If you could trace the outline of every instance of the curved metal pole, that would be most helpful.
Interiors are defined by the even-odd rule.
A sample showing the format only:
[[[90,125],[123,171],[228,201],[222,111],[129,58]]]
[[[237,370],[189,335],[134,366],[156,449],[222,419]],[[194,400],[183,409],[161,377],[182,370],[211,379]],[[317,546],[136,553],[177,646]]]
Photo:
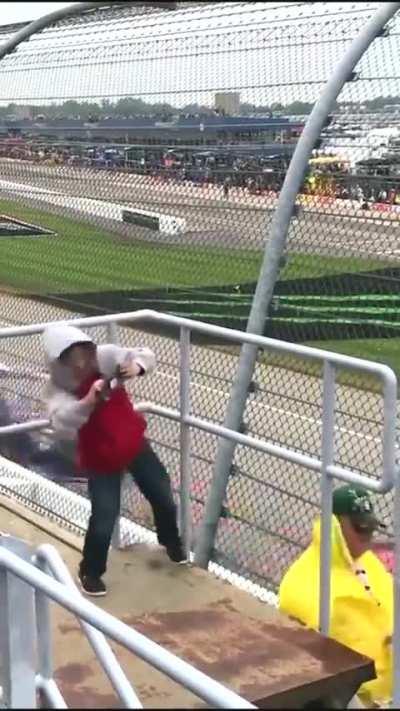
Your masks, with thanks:
[[[99,662],[110,681],[124,707],[131,709],[142,709],[143,707],[132,684],[128,680],[106,638],[100,631],[83,620],[78,618],[79,623],[91,646]],[[45,573],[47,567],[54,578],[71,590],[71,595],[81,595],[69,571],[59,553],[51,544],[41,544],[32,557],[32,563]],[[43,598],[48,605],[48,598],[39,593],[39,599]],[[51,681],[53,677],[50,673],[44,681]],[[35,595],[38,596],[38,590]]]
[[[129,2],[125,0],[121,2],[76,2],[66,7],[60,8],[33,21],[25,26],[14,34],[0,48],[0,60],[15,49],[21,43],[36,33],[60,21],[73,16],[82,14],[88,11],[113,6],[137,6],[141,7],[146,6],[163,9],[176,9],[176,2],[148,2],[144,1],[134,2]]]
[[[270,238],[265,249],[264,256],[247,326],[247,332],[259,335],[263,334],[268,311],[276,281],[279,273],[280,261],[285,249],[289,226],[298,193],[302,183],[311,153],[337,97],[359,61],[379,33],[400,8],[400,2],[388,2],[382,4],[373,16],[362,28],[358,35],[352,42],[327,82],[308,119],[298,142],[285,178],[271,226]],[[216,455],[211,485],[205,506],[204,515],[195,549],[194,561],[198,566],[206,568],[211,558],[217,529],[226,492],[235,448],[235,443],[220,439]],[[246,405],[249,388],[257,358],[257,348],[250,345],[244,345],[241,351],[237,372],[233,384],[224,422],[224,426],[229,429],[239,430]]]

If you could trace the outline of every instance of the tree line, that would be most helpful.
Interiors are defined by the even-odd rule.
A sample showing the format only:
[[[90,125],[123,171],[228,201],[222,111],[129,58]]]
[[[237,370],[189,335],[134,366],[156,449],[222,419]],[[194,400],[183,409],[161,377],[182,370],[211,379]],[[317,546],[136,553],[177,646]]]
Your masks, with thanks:
[[[108,99],[104,99],[99,102],[68,100],[60,104],[54,103],[50,104],[34,105],[10,103],[6,106],[0,106],[0,119],[15,115],[33,118],[41,114],[50,119],[61,118],[79,118],[83,120],[99,117],[128,118],[132,116],[168,116],[172,114],[193,115],[215,115],[215,110],[208,106],[192,103],[180,108],[175,107],[167,103],[148,103],[140,99],[132,97],[125,97],[113,102]],[[246,116],[257,114],[262,115],[306,115],[310,113],[313,107],[313,103],[297,101],[286,104],[274,102],[269,105],[257,105],[247,102],[241,103],[240,108],[241,115]],[[336,111],[350,111],[355,112],[364,110],[368,112],[381,111],[385,106],[390,105],[400,104],[400,96],[379,97],[359,103],[351,102],[338,102],[335,107]]]

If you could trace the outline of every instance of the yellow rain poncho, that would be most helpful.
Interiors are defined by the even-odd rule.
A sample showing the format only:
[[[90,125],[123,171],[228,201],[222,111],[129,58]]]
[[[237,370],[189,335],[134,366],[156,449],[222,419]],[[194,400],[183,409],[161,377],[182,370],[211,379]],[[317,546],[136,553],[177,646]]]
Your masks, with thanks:
[[[354,571],[355,566],[344,539],[338,519],[333,515],[332,522],[331,612],[330,636],[339,642],[360,653],[374,659],[377,679],[365,683],[357,693],[364,704],[369,705],[374,702],[384,706],[390,701],[392,693],[392,646],[389,640],[393,631],[393,579],[373,552],[368,551],[357,560],[357,568],[365,570],[370,591],[366,590],[364,583]],[[279,597],[280,609],[308,626],[317,630],[319,625],[319,580],[320,520],[314,524],[312,543],[287,571],[280,586]]]

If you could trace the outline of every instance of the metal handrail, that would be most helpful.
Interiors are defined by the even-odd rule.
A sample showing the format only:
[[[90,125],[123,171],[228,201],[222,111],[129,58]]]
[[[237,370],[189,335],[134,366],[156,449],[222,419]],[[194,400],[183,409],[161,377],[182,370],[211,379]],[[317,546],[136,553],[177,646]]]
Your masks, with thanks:
[[[280,445],[270,443],[256,437],[240,433],[196,416],[188,415],[183,419],[179,410],[159,405],[149,401],[140,401],[135,404],[135,409],[146,414],[151,414],[178,422],[184,422],[187,426],[202,430],[209,434],[225,438],[241,445],[304,467],[313,471],[321,473],[323,468],[322,461],[316,457],[312,457],[299,451],[289,449]],[[392,488],[393,484],[391,481],[389,488],[382,492],[382,481],[372,479],[366,475],[362,475],[334,464],[329,464],[328,469],[329,475],[349,483],[364,486],[376,493],[383,493]],[[17,434],[23,432],[36,431],[51,428],[51,420],[34,420],[23,423],[19,423],[0,427],[0,437],[9,434]]]
[[[180,409],[176,410],[145,401],[137,406],[144,411],[179,422],[181,429],[180,465],[181,483],[180,489],[181,511],[181,525],[186,549],[190,549],[191,514],[190,507],[190,438],[190,431],[193,427],[321,473],[321,536],[320,559],[321,570],[320,581],[320,631],[329,636],[332,503],[333,477],[349,483],[361,485],[376,493],[382,494],[387,492],[395,485],[395,501],[400,509],[400,484],[396,461],[396,428],[397,380],[393,371],[386,365],[302,345],[290,343],[171,315],[162,314],[152,310],[140,310],[134,312],[65,320],[56,324],[74,325],[88,328],[101,325],[107,326],[112,339],[117,338],[116,324],[139,322],[149,322],[177,327],[180,331]],[[190,414],[190,379],[186,376],[190,371],[190,337],[191,331],[240,344],[252,344],[260,348],[320,362],[323,366],[322,438],[320,458],[315,457],[235,431]],[[383,402],[382,471],[380,479],[374,479],[334,464],[336,374],[341,367],[376,376],[382,382]],[[394,701],[400,704],[400,575],[394,574],[395,619],[393,640],[394,656],[394,670],[399,669],[399,674],[394,673]],[[11,327],[0,329],[0,338],[21,337],[42,333],[49,323],[41,323],[27,326]],[[50,425],[45,419],[32,422],[0,428],[0,435],[30,429],[39,429]],[[400,529],[395,550],[396,570],[400,570]],[[200,536],[210,535],[210,528],[204,519]]]
[[[32,562],[28,562],[6,548],[0,546],[0,567],[9,572],[77,616],[88,625],[100,631],[129,650],[152,666],[189,690],[212,706],[217,708],[248,709],[256,707],[220,683],[216,681],[167,650],[102,609],[87,600],[79,594],[71,593],[70,586],[62,583],[37,568]],[[48,547],[42,547],[40,557],[46,561],[48,557]],[[58,554],[55,548],[51,560],[57,560]],[[54,684],[49,686],[54,692]],[[48,687],[49,679],[45,679]]]
[[[132,686],[124,673],[103,634],[98,630],[89,625],[80,618],[78,618],[82,629],[86,636],[95,654],[118,696],[126,708],[138,709],[143,707]],[[48,544],[43,544],[37,550],[33,562],[45,572],[47,567],[55,579],[70,589],[72,593],[80,597],[80,594],[67,567],[55,548]],[[43,644],[42,654],[47,667],[51,659],[50,638],[44,635],[39,624],[38,627]],[[47,611],[47,597],[42,606],[42,615],[46,617]],[[45,632],[48,631],[48,625],[44,624]]]
[[[363,485],[378,493],[385,493],[392,488],[395,465],[396,419],[392,414],[396,412],[397,392],[397,379],[392,369],[386,365],[299,344],[294,344],[279,340],[213,325],[207,323],[161,313],[146,309],[138,311],[93,317],[87,317],[57,321],[57,325],[73,325],[79,327],[89,327],[147,321],[176,327],[183,331],[193,332],[225,339],[240,344],[252,344],[264,349],[329,364],[333,367],[333,377],[337,369],[346,368],[376,376],[382,381],[384,404],[383,441],[383,467],[381,479],[378,481],[359,475],[330,463],[328,473],[343,480]],[[26,326],[0,328],[0,339],[40,334],[53,322],[45,322]],[[239,443],[254,446],[254,442],[243,440],[245,436],[231,430],[210,424],[206,431],[225,437]],[[292,461],[317,471],[321,468],[314,458],[291,451]],[[182,425],[200,426],[200,420],[194,425],[193,418],[188,415],[179,418]],[[0,429],[0,433],[6,434],[15,431],[10,426]],[[39,429],[49,423],[45,421],[37,421],[34,426]],[[28,422],[19,426],[21,431],[29,429]],[[288,455],[288,450],[280,453],[285,459]],[[278,456],[278,451],[263,450]],[[200,429],[206,429],[203,422]],[[327,402],[329,407],[334,404]],[[190,386],[187,382],[186,389]]]
[[[337,366],[356,369],[376,375],[389,377],[394,374],[390,368],[383,364],[325,350],[279,340],[263,336],[259,336],[238,330],[214,325],[204,322],[161,313],[151,309],[143,309],[131,312],[127,312],[91,317],[73,318],[60,321],[42,322],[35,324],[0,328],[0,338],[7,338],[41,334],[49,325],[73,325],[77,327],[91,327],[113,323],[121,324],[138,321],[146,321],[179,327],[185,327],[191,331],[229,340],[240,344],[247,343],[274,351],[282,352],[313,360],[328,360]]]

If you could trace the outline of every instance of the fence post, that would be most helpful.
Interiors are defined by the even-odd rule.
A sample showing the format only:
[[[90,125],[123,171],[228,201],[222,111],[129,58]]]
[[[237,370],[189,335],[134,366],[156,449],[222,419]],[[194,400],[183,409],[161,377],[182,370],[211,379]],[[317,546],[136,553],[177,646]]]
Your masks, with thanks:
[[[117,660],[106,639],[100,631],[78,618],[82,630],[85,634],[100,664],[105,672],[124,707],[129,708],[143,708],[133,688],[120,667]],[[66,586],[70,590],[72,595],[80,595],[69,571],[56,549],[47,543],[38,548],[33,561],[39,569],[50,574],[52,578]],[[52,698],[58,694],[58,703],[65,703],[53,680],[52,687]],[[44,688],[46,692],[49,687],[45,680]],[[65,708],[64,704],[56,708]],[[38,617],[38,628],[40,622]]]
[[[53,674],[51,631],[50,601],[48,597],[41,591],[36,588],[35,593],[36,627],[37,631],[37,653],[38,657],[37,672],[44,680],[52,680]],[[38,559],[35,554],[32,558],[32,563],[45,573],[49,574],[47,563]]]
[[[36,673],[36,626],[33,588],[5,569],[0,567],[0,624],[1,668],[2,703],[5,707],[14,708],[37,708],[35,683]],[[31,549],[27,543],[14,537],[0,534],[0,546],[17,555],[24,560],[30,562],[31,558]]]
[[[106,325],[107,341],[116,345],[119,345],[119,328],[117,322],[111,322]],[[113,531],[111,542],[112,547],[116,549],[120,548],[122,544],[121,527],[121,518],[119,514],[116,520]],[[121,505],[122,503],[122,498],[124,483],[124,474],[121,480]]]
[[[400,2],[387,2],[381,4],[372,17],[367,21],[349,47],[328,80],[307,121],[299,140],[287,171],[269,233],[263,260],[247,326],[247,332],[259,335],[263,334],[274,289],[279,273],[281,259],[284,253],[288,231],[295,204],[312,151],[335,101],[344,85],[349,80],[356,65],[380,31],[400,8]],[[213,476],[205,506],[203,519],[195,551],[195,563],[201,567],[206,568],[211,557],[229,478],[229,474],[236,446],[228,441],[219,440],[213,472]],[[251,345],[243,345],[226,412],[224,426],[229,429],[238,430],[242,422],[250,384],[257,358],[257,348]]]
[[[331,539],[332,523],[332,504],[333,480],[328,471],[328,467],[333,463],[334,456],[335,418],[335,367],[327,360],[324,364],[323,383],[321,462],[321,525],[320,558],[319,622],[320,632],[329,637],[330,619],[331,566],[332,543]]]
[[[180,445],[180,532],[186,554],[189,556],[191,548],[192,524],[190,491],[191,485],[191,442],[190,427],[185,423],[185,419],[190,413],[190,340],[191,336],[189,328],[182,327],[180,331]]]

